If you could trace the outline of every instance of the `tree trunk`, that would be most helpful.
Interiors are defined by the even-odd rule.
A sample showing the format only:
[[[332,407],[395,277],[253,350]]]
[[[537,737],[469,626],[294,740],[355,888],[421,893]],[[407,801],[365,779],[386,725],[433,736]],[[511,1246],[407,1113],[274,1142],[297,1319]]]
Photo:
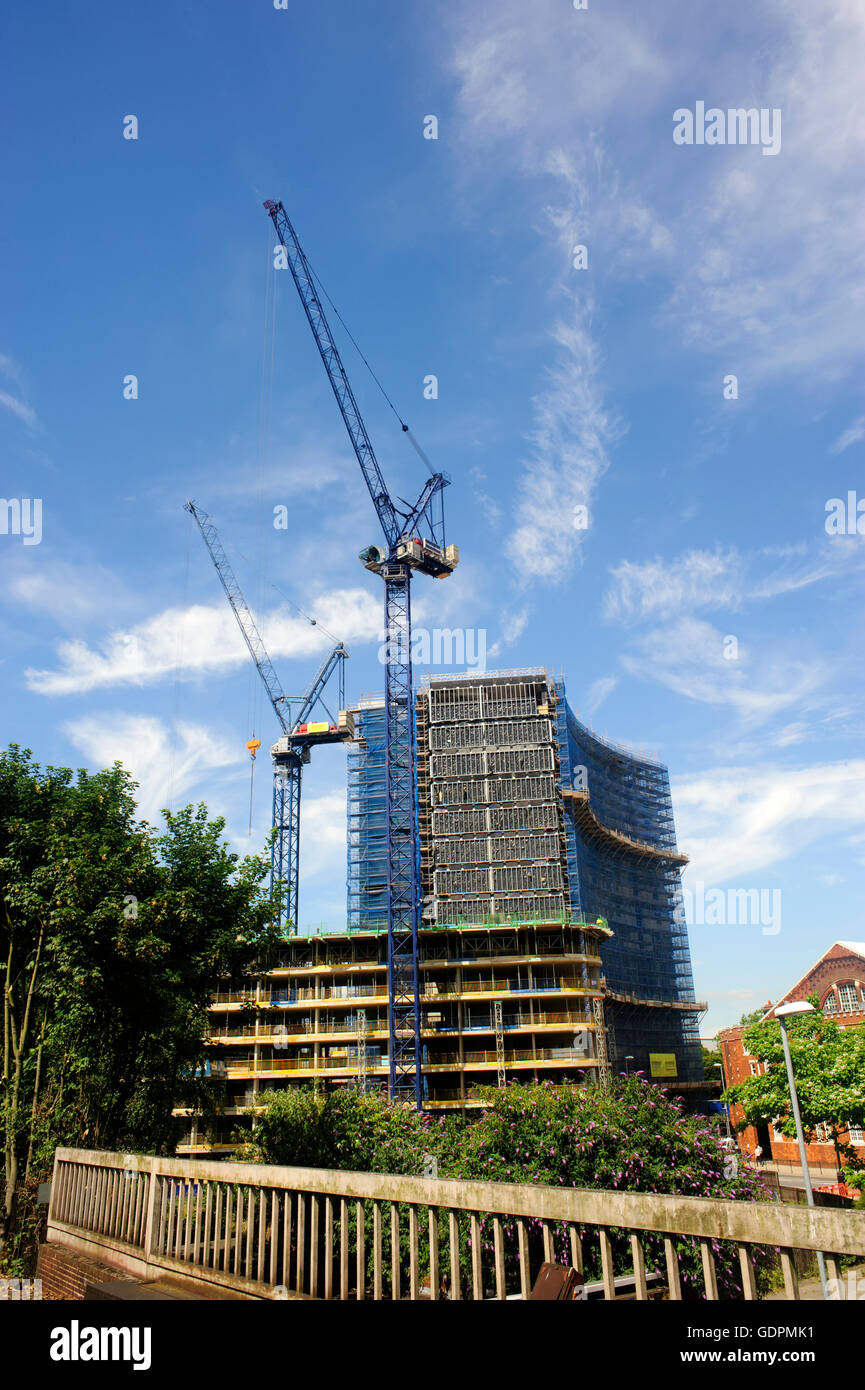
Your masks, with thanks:
[[[0,1256],[4,1252],[12,1229],[18,1173],[18,1120],[20,1088],[30,1027],[31,1010],[40,961],[44,936],[44,924],[40,925],[37,947],[28,985],[22,1020],[16,1034],[15,1019],[13,1010],[11,974],[13,930],[7,909],[6,914],[10,929],[10,946],[4,993],[4,1091],[10,1080],[9,1064],[12,1057],[11,1085],[4,1104],[5,1142],[5,1188],[3,1208],[0,1214]]]
[[[24,1178],[25,1182],[29,1179],[33,1150],[34,1133],[36,1121],[37,1106],[40,1088],[43,1047],[45,1028],[45,1018],[43,1014],[42,1028],[40,1034],[40,1040],[37,1051],[37,1058],[33,1097],[31,1109],[31,1121]]]

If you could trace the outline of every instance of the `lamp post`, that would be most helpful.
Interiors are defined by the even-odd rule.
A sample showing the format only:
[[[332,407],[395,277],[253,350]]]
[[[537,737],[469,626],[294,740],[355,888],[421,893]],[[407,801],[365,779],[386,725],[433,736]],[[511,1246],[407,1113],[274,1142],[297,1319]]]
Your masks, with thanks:
[[[786,1023],[786,1018],[814,1012],[812,1005],[805,1001],[794,1001],[775,1008],[774,1014],[780,1025],[793,1116],[808,1205],[814,1207],[815,1205],[799,1108]],[[817,1258],[824,1300],[829,1299],[825,1261],[823,1252],[817,1251]]]
[[[724,1101],[724,1108],[726,1127],[726,1135],[729,1140],[732,1136],[731,1134],[730,1115],[730,1110],[729,1101]],[[726,1084],[723,1061],[713,1065],[721,1072],[721,1080],[722,1092],[726,1090]]]
[[[629,1076],[629,1063],[634,1060],[634,1055],[628,1055],[625,1057],[626,1071],[626,1076]]]

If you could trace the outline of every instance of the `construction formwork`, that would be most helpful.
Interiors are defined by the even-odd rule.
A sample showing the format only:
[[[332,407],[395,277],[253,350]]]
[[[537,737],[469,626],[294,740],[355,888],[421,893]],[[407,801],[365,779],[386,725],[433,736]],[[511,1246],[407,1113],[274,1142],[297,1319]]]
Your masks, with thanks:
[[[554,723],[556,696],[543,671],[528,670],[475,676],[432,677],[425,682],[417,700],[419,821],[424,919],[444,924],[471,921],[487,915],[558,916],[571,905],[564,851],[566,835]]]
[[[509,920],[607,920],[614,934],[602,949],[610,995],[606,1008],[611,1066],[651,1071],[653,1054],[675,1054],[678,1081],[695,1085],[702,1077],[698,1022],[679,875],[686,857],[678,853],[667,769],[658,761],[611,742],[583,726],[569,706],[563,681],[540,669],[425,678],[416,702],[421,923],[426,927]],[[354,712],[359,740],[349,751],[348,845],[348,919],[350,927],[382,927],[386,921],[384,714],[381,700],[360,701]]]

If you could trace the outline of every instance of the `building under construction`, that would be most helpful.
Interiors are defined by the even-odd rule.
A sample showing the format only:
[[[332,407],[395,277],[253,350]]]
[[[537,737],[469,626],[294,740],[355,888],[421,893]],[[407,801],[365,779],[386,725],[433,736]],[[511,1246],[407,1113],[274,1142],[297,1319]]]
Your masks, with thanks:
[[[667,770],[659,763],[611,744],[582,726],[568,706],[563,683],[539,669],[427,678],[416,699],[422,921],[419,944],[423,1102],[430,1110],[470,1109],[482,1104],[477,1089],[516,1080],[565,1080],[636,1070],[678,1088],[699,1087],[702,1075],[698,1022],[679,876],[686,858],[677,852]],[[222,1133],[207,1139],[194,1127],[178,1151],[230,1148],[230,1132],[276,1086],[307,1084],[387,1090],[388,1071],[384,701],[374,697],[359,701],[353,712],[355,737],[348,750],[348,925],[345,931],[291,939],[267,975],[219,994],[211,1011],[212,1066],[225,1077],[229,1097]]]
[[[659,762],[608,742],[582,725],[566,702],[564,683],[540,667],[525,670],[428,677],[416,698],[420,860],[424,923],[438,927],[502,920],[606,922],[613,933],[603,946],[608,1042],[611,1061],[621,1068],[691,1084],[702,1081],[702,1061],[680,876],[687,857],[678,853],[667,769]],[[354,713],[361,737],[349,753],[348,832],[348,921],[354,927],[382,924],[386,913],[386,863],[384,799],[384,714],[382,701],[367,700]]]

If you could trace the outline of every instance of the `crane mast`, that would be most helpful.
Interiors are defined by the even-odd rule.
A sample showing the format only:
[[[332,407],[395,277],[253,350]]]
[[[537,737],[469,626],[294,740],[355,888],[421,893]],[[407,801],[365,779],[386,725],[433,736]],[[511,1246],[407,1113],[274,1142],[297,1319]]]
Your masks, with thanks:
[[[440,493],[450,480],[444,473],[431,472],[414,507],[398,508],[391,498],[316,288],[315,277],[282,203],[269,200],[264,204],[281,245],[384,534],[386,551],[370,546],[360,553],[365,566],[382,577],[385,587],[385,723],[388,970],[388,1015],[391,1097],[422,1106],[418,956],[419,897],[417,794],[411,644],[411,576],[414,569],[436,578],[446,578],[458,564],[457,546],[446,546]]]
[[[354,733],[351,720],[344,710],[344,662],[349,652],[339,642],[325,658],[302,698],[296,699],[285,694],[211,517],[190,500],[184,505],[196,521],[251,656],[281,727],[281,735],[271,747],[273,771],[272,824],[276,832],[271,853],[271,888],[274,892],[281,882],[285,890],[284,915],[290,930],[297,931],[298,915],[300,819],[302,768],[309,760],[311,747],[319,743],[345,741]],[[335,670],[338,674],[339,716],[335,721],[323,701],[324,690]],[[328,717],[328,723],[311,726],[308,719],[320,701]]]

